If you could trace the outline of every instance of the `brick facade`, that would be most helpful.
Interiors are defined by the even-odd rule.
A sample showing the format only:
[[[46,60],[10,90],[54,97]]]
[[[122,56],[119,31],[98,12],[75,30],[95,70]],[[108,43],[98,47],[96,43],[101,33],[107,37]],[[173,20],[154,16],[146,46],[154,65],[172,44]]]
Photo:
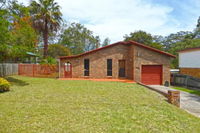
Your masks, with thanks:
[[[141,66],[144,65],[163,65],[163,75],[162,73],[163,79],[163,85],[167,80],[169,83],[170,79],[170,56],[165,55],[145,48],[133,45],[126,45],[121,44],[105,48],[91,53],[76,57],[72,58],[64,58],[60,59],[60,77],[64,79],[64,64],[68,62],[72,63],[72,78],[95,78],[99,79],[106,78],[111,78],[115,79],[119,78],[119,63],[118,65],[119,60],[125,60],[125,68],[126,78],[128,79],[132,79],[137,82],[141,82]],[[86,77],[84,75],[84,59],[90,59],[90,76]],[[107,74],[107,59],[112,59],[113,64],[112,65],[112,77],[108,77]]]
[[[180,68],[180,73],[183,74],[192,76],[198,78],[200,78],[200,68]]]
[[[100,78],[112,78],[117,79],[118,77],[118,60],[124,60],[128,59],[128,53],[129,47],[125,45],[116,45],[116,46],[100,50],[100,51],[79,57],[75,58],[67,59],[63,59],[61,60],[61,64],[62,68],[61,69],[61,74],[60,72],[62,79],[64,76],[64,67],[64,63],[69,62],[72,64],[72,77],[75,78]],[[90,76],[86,77],[84,75],[84,59],[90,59]],[[112,59],[112,77],[107,76],[107,59]],[[126,76],[128,73],[127,69],[128,70],[130,70],[128,61],[126,61]]]

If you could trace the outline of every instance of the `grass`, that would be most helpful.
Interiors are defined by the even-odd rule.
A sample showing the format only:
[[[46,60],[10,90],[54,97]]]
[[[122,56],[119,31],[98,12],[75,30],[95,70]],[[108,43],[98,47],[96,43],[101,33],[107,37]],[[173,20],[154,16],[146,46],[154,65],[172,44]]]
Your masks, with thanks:
[[[70,132],[68,133],[111,132],[121,132],[125,133],[130,132],[150,132],[154,133],[167,132],[196,132],[200,131],[200,119],[195,117],[180,109],[174,106],[169,104],[158,94],[143,87],[136,84],[113,82],[78,81],[63,81],[54,79],[22,77],[16,76],[7,78],[12,82],[11,92],[0,93],[0,133],[38,133],[42,132],[55,133]]]
[[[200,91],[196,90],[189,89],[182,87],[172,86],[173,89],[179,90],[193,94],[199,95],[200,97]]]

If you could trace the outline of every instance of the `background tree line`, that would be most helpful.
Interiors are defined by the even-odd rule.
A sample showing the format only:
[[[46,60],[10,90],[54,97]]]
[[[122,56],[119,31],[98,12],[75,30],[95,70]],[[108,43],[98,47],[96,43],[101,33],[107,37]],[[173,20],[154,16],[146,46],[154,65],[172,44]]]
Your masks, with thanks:
[[[63,18],[62,14],[60,10],[60,6],[53,0],[35,0],[31,1],[30,5],[26,6],[16,0],[0,0],[0,62],[23,62],[29,55],[26,53],[34,53],[40,58],[41,62],[48,63],[50,62],[55,63],[55,59],[59,56],[64,56],[78,54],[104,46],[111,44],[110,43],[110,39],[106,38],[101,41],[99,36],[94,35],[94,33],[88,29],[83,25],[79,23],[74,23],[66,22]],[[177,55],[177,51],[187,48],[196,47],[200,46],[200,19],[198,19],[197,24],[193,31],[182,31],[165,36],[157,35],[151,35],[151,34],[141,30],[132,32],[129,34],[124,36],[125,41],[131,40],[136,41],[155,48]],[[175,68],[178,66],[178,59],[172,60],[172,67]]]

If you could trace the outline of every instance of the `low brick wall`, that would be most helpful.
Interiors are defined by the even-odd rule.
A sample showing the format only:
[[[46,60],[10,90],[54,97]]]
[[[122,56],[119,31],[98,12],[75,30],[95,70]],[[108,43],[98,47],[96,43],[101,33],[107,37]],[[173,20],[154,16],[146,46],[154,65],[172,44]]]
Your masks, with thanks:
[[[200,78],[200,68],[180,68],[180,74],[190,75],[191,76],[195,77]]]
[[[178,107],[180,107],[180,91],[170,90],[168,92],[168,102]]]

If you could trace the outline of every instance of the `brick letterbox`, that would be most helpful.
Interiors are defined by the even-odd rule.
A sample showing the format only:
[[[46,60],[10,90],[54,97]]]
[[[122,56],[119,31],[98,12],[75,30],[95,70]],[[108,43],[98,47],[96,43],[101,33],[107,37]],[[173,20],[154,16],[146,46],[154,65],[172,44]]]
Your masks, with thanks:
[[[168,102],[178,107],[180,107],[180,91],[170,90],[168,92]]]

